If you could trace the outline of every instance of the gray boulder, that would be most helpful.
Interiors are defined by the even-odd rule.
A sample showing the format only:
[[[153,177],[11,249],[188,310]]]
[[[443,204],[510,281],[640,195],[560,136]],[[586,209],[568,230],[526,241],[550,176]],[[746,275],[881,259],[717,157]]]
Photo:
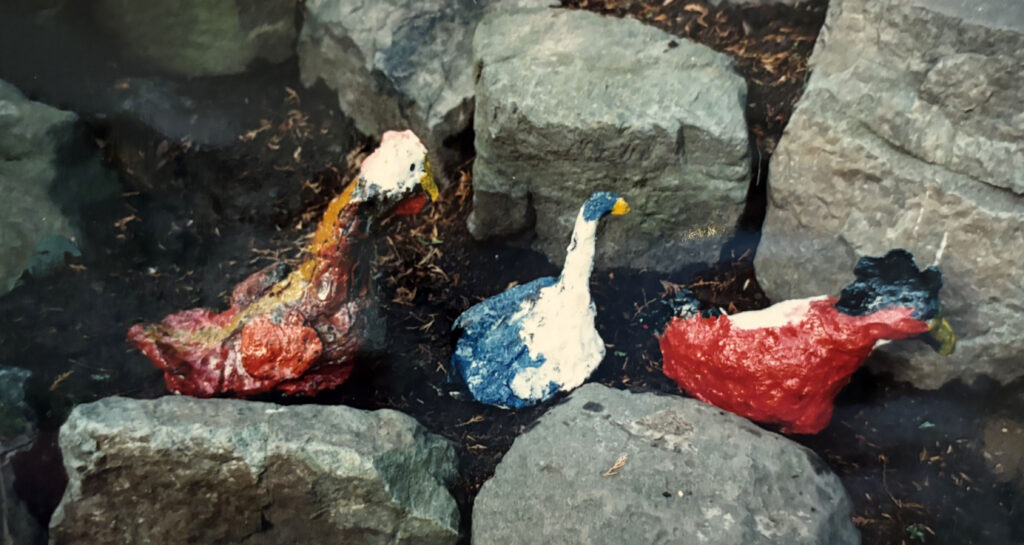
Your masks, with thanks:
[[[30,376],[30,372],[24,369],[8,367],[0,367],[0,543],[14,545],[34,545],[43,541],[42,529],[18,495],[14,487],[16,476],[12,462],[13,458],[30,448],[36,432],[36,419],[34,411],[27,405],[25,398],[26,383]]]
[[[687,397],[627,393],[588,383],[542,417],[536,427],[518,438],[476,497],[473,514],[473,545],[554,543],[565,544],[666,544],[670,543],[816,545],[860,544],[860,536],[850,520],[851,503],[839,480],[815,453],[781,436],[761,429],[743,419]]]
[[[451,443],[428,432],[411,417],[389,409],[372,412],[337,406],[289,406],[234,400],[206,400],[183,397],[166,397],[155,400],[109,398],[76,407],[60,432],[60,444],[70,483],[51,522],[51,544],[197,543],[254,544],[309,543],[448,544],[457,542],[459,521],[457,506],[446,487],[456,474],[456,457]]]
[[[299,39],[298,50],[302,80],[308,87],[320,79],[337,92],[341,109],[353,118],[358,129],[369,135],[380,135],[384,130],[410,128],[427,140],[428,147],[446,159],[445,140],[468,129],[473,110],[473,74],[471,51],[473,32],[479,20],[488,12],[526,7],[544,7],[554,2],[546,0],[306,0],[306,16]]]
[[[138,60],[171,73],[187,76],[217,75],[243,72],[250,63],[258,58],[280,63],[292,56],[296,35],[294,2],[278,0],[189,0],[170,2],[142,2],[135,0],[96,0],[93,10],[96,21],[120,43],[128,54]]]
[[[12,289],[25,270],[39,276],[64,263],[65,253],[78,254],[76,212],[90,203],[117,196],[116,179],[104,169],[98,157],[76,130],[77,115],[28,100],[14,86],[0,80],[0,192],[4,197],[0,202],[0,296]]]
[[[597,265],[674,270],[688,263],[717,260],[723,241],[732,234],[743,208],[749,176],[747,129],[744,117],[746,87],[729,57],[631,19],[607,18],[587,11],[531,11],[489,16],[478,27],[474,43],[474,59],[479,71],[476,88],[474,188],[473,209],[467,225],[476,238],[509,235],[534,227],[537,248],[558,264],[563,260],[577,210],[593,190],[616,191],[630,203],[633,213],[604,227],[597,249]]]
[[[943,305],[960,341],[953,357],[939,357],[922,343],[893,343],[880,350],[884,356],[872,359],[874,368],[929,389],[954,379],[986,374],[1005,382],[1024,375],[1024,338],[1015,326],[1024,303],[1024,90],[1024,6],[1015,0],[837,0],[830,3],[826,22],[810,62],[811,78],[771,162],[768,212],[755,264],[760,282],[774,300],[835,293],[852,279],[852,267],[861,255],[881,255],[894,246],[911,250],[922,265],[936,263],[944,274]]]

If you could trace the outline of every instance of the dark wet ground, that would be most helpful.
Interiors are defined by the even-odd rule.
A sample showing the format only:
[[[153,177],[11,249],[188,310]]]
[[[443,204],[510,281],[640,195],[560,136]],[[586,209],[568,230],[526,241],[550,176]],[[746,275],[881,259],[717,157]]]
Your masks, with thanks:
[[[328,201],[352,175],[353,153],[363,144],[325,87],[301,88],[294,63],[260,67],[253,75],[180,81],[146,73],[130,66],[110,66],[90,72],[57,65],[42,80],[0,53],[0,77],[24,87],[33,98],[79,110],[108,164],[119,173],[122,195],[90,210],[85,227],[85,257],[72,260],[67,270],[45,279],[30,279],[0,300],[0,363],[33,369],[30,397],[41,418],[42,436],[34,452],[19,458],[19,491],[44,522],[64,489],[55,433],[74,404],[112,395],[154,397],[166,394],[160,374],[123,340],[129,325],[193,306],[222,307],[233,284],[276,259],[293,259]],[[516,413],[472,403],[450,373],[450,324],[468,306],[515,283],[558,272],[540,254],[505,244],[473,242],[464,228],[471,192],[471,149],[464,164],[449,169],[455,184],[420,216],[392,220],[377,232],[380,291],[388,322],[389,353],[365,358],[353,378],[336,391],[311,400],[264,397],[279,402],[341,403],[363,408],[391,407],[409,413],[433,431],[457,441],[462,472],[454,490],[468,527],[472,499],[516,437],[558,400]],[[818,436],[794,438],[819,453],[842,479],[853,500],[865,544],[916,543],[1024,543],[1024,519],[1019,491],[995,478],[986,465],[979,432],[990,415],[1024,415],[1024,385],[953,384],[937,391],[922,391],[862,372],[840,396],[832,425]],[[764,167],[799,92],[806,58],[824,13],[820,2],[797,8],[717,9],[696,2],[606,2],[587,8],[636,16],[679,34],[693,36],[734,55],[752,86],[748,111],[754,143],[755,178],[764,181]],[[671,275],[622,270],[596,270],[592,288],[609,354],[590,380],[630,390],[681,393],[661,372],[658,345],[638,321],[638,311],[666,290],[665,282],[692,286],[702,298],[733,311],[767,306],[751,265],[763,211],[763,184],[752,184],[750,208],[743,224],[752,229],[729,246],[718,266],[690,265]],[[77,94],[58,84],[70,73],[82,79]],[[145,118],[123,104],[137,104],[146,96],[144,112],[162,112]],[[41,41],[24,30],[6,39]],[[69,45],[50,48],[77,47],[82,38],[72,33]]]

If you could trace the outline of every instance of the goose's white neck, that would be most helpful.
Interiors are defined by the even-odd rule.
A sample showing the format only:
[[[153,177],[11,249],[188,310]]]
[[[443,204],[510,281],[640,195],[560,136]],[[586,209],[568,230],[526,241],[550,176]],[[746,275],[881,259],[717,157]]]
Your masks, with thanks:
[[[521,310],[524,316],[520,336],[533,358],[544,357],[545,361],[542,366],[527,369],[518,374],[511,384],[512,391],[520,398],[538,400],[544,397],[553,382],[559,390],[571,390],[583,383],[604,357],[605,351],[604,343],[595,328],[595,310],[589,291],[589,281],[593,266],[597,221],[584,221],[582,210],[577,218],[561,277],[555,284],[541,289],[536,301],[524,304]]]
[[[582,208],[577,217],[561,275],[558,283],[563,290],[580,290],[589,293],[589,284],[594,262],[597,226],[598,222],[585,220]]]

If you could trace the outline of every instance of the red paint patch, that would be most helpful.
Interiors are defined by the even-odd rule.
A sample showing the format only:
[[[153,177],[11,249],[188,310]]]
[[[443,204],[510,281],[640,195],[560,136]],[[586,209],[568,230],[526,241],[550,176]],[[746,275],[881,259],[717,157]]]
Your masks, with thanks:
[[[784,433],[817,433],[829,424],[835,398],[868,356],[879,339],[901,339],[927,332],[929,325],[911,317],[912,309],[902,308],[887,309],[863,316],[852,316],[841,313],[833,307],[835,297],[811,302],[809,311],[801,322],[777,327],[746,330],[733,327],[728,317],[673,319],[659,341],[664,360],[663,372],[694,397],[755,421],[780,425]]]
[[[428,196],[421,193],[405,199],[399,203],[392,213],[395,215],[414,215],[419,214],[426,205],[428,201]]]
[[[127,339],[163,371],[168,390],[204,398],[224,394],[242,397],[273,391],[312,396],[324,390],[338,386],[351,374],[353,360],[366,335],[363,315],[370,304],[369,275],[361,274],[354,278],[358,264],[373,247],[359,243],[366,237],[358,211],[359,203],[341,202],[328,210],[309,249],[311,255],[298,269],[303,272],[277,281],[276,267],[269,267],[250,276],[233,290],[230,308],[220,313],[205,309],[192,309],[172,314],[155,324],[137,324],[130,329]],[[286,316],[283,324],[274,323],[279,316]],[[332,341],[325,345],[321,340],[321,334]]]
[[[278,381],[295,379],[303,375],[322,352],[322,344],[315,330],[301,325],[281,325],[275,324],[265,317],[260,317],[244,325],[241,335],[241,364],[249,374],[259,379]]]

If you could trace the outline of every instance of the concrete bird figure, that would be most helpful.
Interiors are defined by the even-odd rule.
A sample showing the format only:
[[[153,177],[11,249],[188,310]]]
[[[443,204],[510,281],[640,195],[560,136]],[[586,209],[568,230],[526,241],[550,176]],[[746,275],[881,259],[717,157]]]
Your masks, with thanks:
[[[879,343],[928,334],[929,343],[941,354],[953,353],[956,339],[951,327],[942,314],[938,294],[942,284],[941,273],[933,266],[920,271],[906,250],[893,250],[883,257],[862,257],[854,269],[856,280],[841,291],[840,297],[822,296],[780,302],[765,309],[726,315],[717,308],[703,309],[690,291],[682,290],[661,305],[662,315],[647,319],[657,330],[663,358],[663,372],[694,397],[755,421],[780,425],[784,433],[815,434],[828,425],[833,409],[833,400]]]
[[[354,357],[367,337],[374,301],[367,266],[374,257],[372,245],[363,244],[374,221],[390,213],[416,213],[425,205],[427,196],[434,200],[438,193],[423,144],[411,131],[388,131],[382,137],[380,146],[362,162],[359,177],[328,205],[301,264],[290,272],[284,264],[273,265],[250,276],[234,288],[229,308],[221,313],[203,307],[171,314],[158,323],[144,323],[133,326],[128,333],[128,340],[164,372],[166,385],[173,392],[202,397],[224,394],[241,397],[272,391],[309,396],[344,383],[352,371]]]
[[[595,192],[583,205],[577,217],[562,272],[558,278],[545,277],[517,286],[474,305],[457,319],[453,328],[461,330],[452,362],[467,384],[472,395],[479,402],[509,408],[519,408],[546,400],[559,391],[569,391],[582,384],[604,357],[605,346],[594,325],[596,311],[590,295],[589,285],[594,259],[598,222],[607,215],[622,215],[629,212],[629,205],[615,193]]]

